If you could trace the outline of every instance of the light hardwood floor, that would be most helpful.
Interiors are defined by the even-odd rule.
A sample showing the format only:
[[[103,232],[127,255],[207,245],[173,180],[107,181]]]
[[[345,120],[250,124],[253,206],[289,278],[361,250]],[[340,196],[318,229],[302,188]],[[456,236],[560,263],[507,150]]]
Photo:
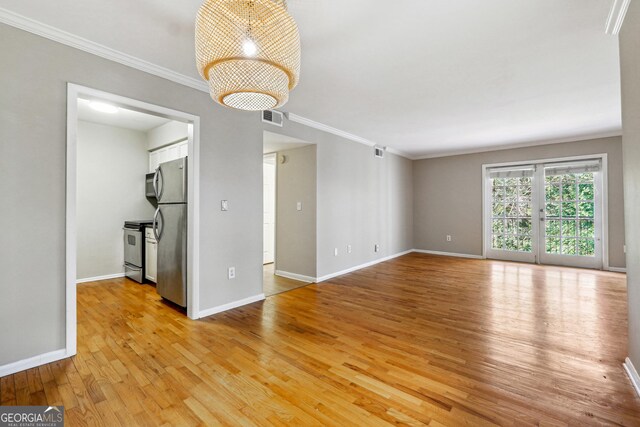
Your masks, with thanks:
[[[79,354],[75,357],[0,379],[1,404],[65,404],[68,425],[387,425],[564,425],[640,425],[640,402],[621,366],[626,353],[627,329],[625,275],[612,273],[412,254],[319,284],[305,287],[257,303],[195,322],[161,302],[154,289],[121,279],[78,286]]]
[[[308,283],[303,282],[275,275],[275,268],[273,263],[263,265],[263,291],[266,296],[270,296],[296,289],[303,286],[307,286]]]

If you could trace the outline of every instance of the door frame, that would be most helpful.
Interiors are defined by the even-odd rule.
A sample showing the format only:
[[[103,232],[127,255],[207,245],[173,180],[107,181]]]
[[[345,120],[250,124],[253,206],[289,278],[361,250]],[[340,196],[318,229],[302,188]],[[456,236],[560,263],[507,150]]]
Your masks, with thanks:
[[[487,259],[487,243],[490,238],[488,231],[488,224],[490,219],[489,210],[489,204],[487,200],[488,193],[487,188],[487,176],[488,170],[492,168],[503,167],[527,165],[540,165],[548,163],[555,163],[588,160],[601,160],[602,166],[602,204],[601,208],[602,228],[602,265],[603,270],[609,270],[609,230],[608,215],[609,211],[608,196],[608,157],[607,153],[600,153],[598,154],[584,155],[556,158],[550,158],[487,164],[482,164],[482,225],[483,229],[482,234],[482,254],[483,259]],[[540,264],[540,257],[536,253],[536,264]]]
[[[187,285],[188,317],[195,320],[199,318],[199,255],[200,217],[199,211],[200,197],[200,120],[198,116],[91,88],[71,83],[67,83],[66,180],[66,357],[77,354],[77,300],[76,296],[77,274],[76,270],[77,262],[77,218],[76,213],[77,205],[77,143],[78,113],[77,100],[82,97],[104,101],[133,110],[167,118],[189,124],[188,129],[188,153],[189,157],[188,180],[188,210]]]
[[[274,187],[273,191],[274,203],[274,213],[273,211],[274,221],[273,240],[274,272],[277,268],[276,260],[277,248],[276,242],[277,230],[277,195],[278,163],[278,153],[276,152],[271,153],[263,154],[263,180],[264,178],[264,160],[267,158],[273,158],[274,166]],[[264,181],[263,183],[263,199],[264,197]],[[264,209],[263,211],[263,225],[264,223]],[[264,239],[264,230],[263,232],[263,241]],[[263,248],[264,246],[264,240],[263,242]]]

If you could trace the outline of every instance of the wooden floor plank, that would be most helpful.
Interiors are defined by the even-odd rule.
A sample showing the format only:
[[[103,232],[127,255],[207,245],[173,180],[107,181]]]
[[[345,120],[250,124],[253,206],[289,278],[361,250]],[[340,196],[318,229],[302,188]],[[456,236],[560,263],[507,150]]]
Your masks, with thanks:
[[[68,425],[369,425],[490,426],[640,425],[640,404],[622,367],[627,345],[626,277],[622,274],[565,268],[412,254],[324,282],[272,296],[266,300],[194,322],[160,299],[153,287],[118,278],[78,286],[78,356],[0,378],[1,405],[32,404],[65,404]]]

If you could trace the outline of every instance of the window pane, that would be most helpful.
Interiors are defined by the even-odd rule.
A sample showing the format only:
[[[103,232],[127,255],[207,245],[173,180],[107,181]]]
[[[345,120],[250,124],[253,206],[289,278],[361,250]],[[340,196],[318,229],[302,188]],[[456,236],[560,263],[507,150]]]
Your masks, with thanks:
[[[518,239],[518,247],[519,251],[524,252],[531,252],[532,250],[532,241],[531,237],[523,236],[519,236]]]
[[[583,174],[578,174],[577,177],[578,180],[583,181],[590,182],[594,180],[594,176],[593,173],[581,173]]]
[[[504,234],[505,230],[505,226],[504,221],[503,219],[494,219],[492,228],[493,234]]]
[[[579,221],[580,225],[580,236],[584,238],[594,238],[595,236],[594,220],[581,220]]]
[[[523,217],[531,217],[532,215],[532,205],[529,203],[522,204],[522,203],[518,205],[518,216]]]
[[[523,186],[519,187],[519,200],[522,202],[527,202],[531,201],[532,187],[530,186]]]
[[[519,185],[525,186],[529,186],[532,185],[532,178],[530,177],[521,177],[519,183]]]
[[[582,239],[578,241],[578,255],[583,256],[594,256],[595,254],[595,244],[594,240],[588,240]]]
[[[546,200],[549,201],[560,201],[560,188],[562,188],[558,185],[553,185],[551,186],[547,186],[546,189]]]
[[[568,183],[570,184],[564,183],[562,189],[562,195],[563,201],[569,201],[576,200],[576,187],[574,183]]]
[[[572,220],[566,221],[562,221],[562,235],[565,236],[573,237],[577,236],[577,232],[576,221]]]
[[[503,178],[494,178],[493,181],[493,186],[504,186],[505,184],[505,179]]]
[[[594,216],[594,203],[579,203],[579,216],[585,218],[593,218]]]
[[[561,176],[546,176],[545,178],[546,184],[557,184],[561,183]]]
[[[572,202],[568,203],[562,203],[562,217],[575,217],[576,215],[576,204]]]
[[[505,244],[506,250],[515,251],[519,250],[518,249],[518,244],[517,237],[515,236],[506,236],[505,239]]]
[[[531,235],[532,231],[532,223],[530,219],[520,219],[519,222],[518,233],[522,235]]]
[[[493,215],[494,217],[498,217],[503,216],[505,212],[505,208],[504,204],[500,203],[494,203],[493,208]]]
[[[579,196],[578,194],[580,200],[585,200],[589,201],[594,199],[594,185],[592,184],[579,184],[578,188]]]
[[[563,175],[562,176],[562,183],[565,184],[569,184],[574,183],[576,179],[576,175],[574,174],[565,174]]]
[[[517,204],[515,203],[507,203],[505,206],[505,215],[508,217],[517,217],[518,212],[517,209]]]
[[[507,178],[506,181],[505,185],[510,186],[517,186],[519,182],[519,178]]]
[[[516,219],[507,219],[506,222],[506,234],[517,234],[518,230],[518,220]]]
[[[560,238],[547,238],[546,241],[546,252],[552,254],[556,254],[560,253]]]
[[[546,221],[546,235],[549,236],[560,236],[561,232],[561,221],[557,220],[548,220],[550,221]]]
[[[504,236],[500,235],[494,235],[492,241],[492,248],[502,250],[504,247]]]
[[[505,189],[505,199],[509,201],[513,201],[517,200],[517,186],[507,186]]]
[[[549,217],[560,217],[560,204],[558,203],[548,203],[546,207],[546,216]]]
[[[576,239],[568,238],[563,238],[562,241],[562,254],[565,255],[575,255],[576,253]]]

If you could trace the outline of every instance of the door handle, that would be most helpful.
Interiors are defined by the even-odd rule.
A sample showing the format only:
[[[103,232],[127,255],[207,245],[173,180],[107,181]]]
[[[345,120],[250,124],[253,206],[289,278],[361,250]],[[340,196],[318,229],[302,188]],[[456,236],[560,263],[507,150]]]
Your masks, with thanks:
[[[153,186],[155,195],[158,202],[161,198],[163,190],[163,182],[162,184],[163,178],[162,171],[160,166],[158,166],[154,175],[153,182]]]
[[[158,221],[158,217],[160,217],[160,223],[164,222],[163,221],[163,217],[161,211],[159,206],[154,214],[152,228],[155,238],[157,242],[161,240],[160,239],[162,234],[162,229],[158,229],[159,222]]]

